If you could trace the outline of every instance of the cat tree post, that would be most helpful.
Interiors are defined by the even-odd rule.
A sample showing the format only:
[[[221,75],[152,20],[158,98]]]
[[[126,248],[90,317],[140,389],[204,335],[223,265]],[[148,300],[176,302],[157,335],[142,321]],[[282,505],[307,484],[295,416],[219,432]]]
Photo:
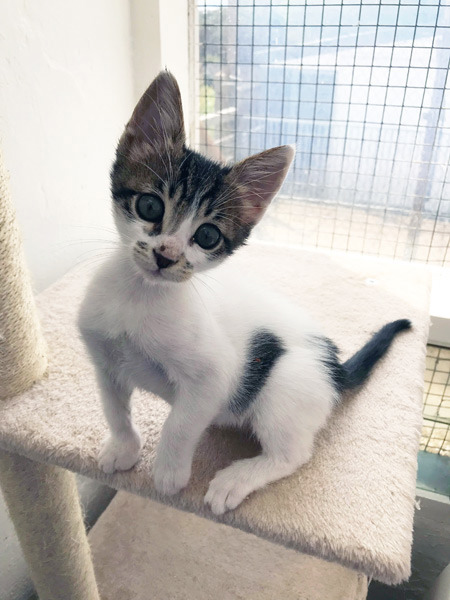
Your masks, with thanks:
[[[0,481],[11,518],[13,522],[31,573],[40,600],[99,600],[98,592],[83,521],[74,475],[63,469],[34,462],[19,455],[0,450]],[[8,177],[0,155],[0,401],[7,403],[8,399],[25,390],[42,377],[47,367],[46,348],[37,317],[31,286],[25,264],[21,241],[9,192]]]

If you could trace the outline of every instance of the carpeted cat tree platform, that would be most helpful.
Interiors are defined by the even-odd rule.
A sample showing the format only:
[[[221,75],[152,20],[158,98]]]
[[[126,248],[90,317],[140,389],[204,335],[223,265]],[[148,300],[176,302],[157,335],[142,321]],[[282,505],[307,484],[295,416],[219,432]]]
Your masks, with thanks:
[[[91,366],[75,328],[77,309],[89,276],[84,269],[71,272],[37,298],[41,335],[3,172],[0,176],[0,400],[0,474],[5,497],[41,600],[146,600],[150,598],[284,598],[316,600],[358,600],[365,597],[368,577],[395,584],[409,577],[418,443],[420,434],[423,376],[428,328],[429,279],[425,270],[416,266],[252,244],[229,259],[262,278],[311,312],[324,326],[325,331],[342,349],[344,359],[361,346],[372,333],[387,321],[409,317],[414,329],[399,336],[364,388],[345,398],[318,439],[313,460],[293,475],[250,496],[241,506],[216,520],[239,530],[212,523],[159,503],[211,519],[216,519],[202,501],[213,473],[238,458],[251,456],[259,450],[236,432],[211,429],[203,436],[194,461],[192,480],[184,491],[171,498],[157,496],[151,474],[158,437],[168,409],[159,398],[137,393],[134,399],[135,418],[145,441],[142,458],[132,471],[107,475],[98,470],[96,456],[106,428]],[[120,490],[91,533],[96,580],[71,471],[87,475]]]

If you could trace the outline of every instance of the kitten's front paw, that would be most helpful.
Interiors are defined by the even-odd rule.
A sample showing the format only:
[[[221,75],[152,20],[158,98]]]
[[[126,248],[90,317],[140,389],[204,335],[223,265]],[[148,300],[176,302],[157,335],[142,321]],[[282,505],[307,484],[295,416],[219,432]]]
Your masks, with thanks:
[[[187,486],[190,478],[191,471],[190,466],[181,466],[173,467],[166,465],[159,465],[156,462],[153,472],[153,477],[156,490],[165,495],[174,495],[182,489]]]
[[[106,473],[112,473],[115,471],[122,471],[131,469],[135,464],[139,458],[141,447],[140,435],[135,432],[127,437],[120,439],[112,436],[105,441],[100,451],[98,458],[98,462],[100,469]]]
[[[252,486],[246,481],[239,476],[239,469],[236,469],[235,464],[220,471],[219,471],[209,485],[209,487],[204,499],[205,504],[209,505],[213,513],[217,515],[221,515],[227,511],[235,509],[253,490]]]

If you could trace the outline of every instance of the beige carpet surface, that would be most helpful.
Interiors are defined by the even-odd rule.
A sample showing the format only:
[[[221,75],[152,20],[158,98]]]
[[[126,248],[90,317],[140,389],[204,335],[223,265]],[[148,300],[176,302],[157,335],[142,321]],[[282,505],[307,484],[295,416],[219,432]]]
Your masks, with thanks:
[[[365,600],[367,593],[367,577],[347,568],[276,545],[249,534],[125,492],[119,492],[91,531],[89,537],[101,600],[135,600],[140,599],[167,600]]]
[[[344,359],[358,349],[376,329],[388,321],[406,317],[412,320],[414,328],[398,337],[388,355],[380,362],[367,385],[339,407],[318,439],[313,460],[293,475],[254,494],[239,507],[220,518],[223,522],[292,548],[337,562],[385,582],[395,583],[409,577],[416,473],[416,460],[421,424],[421,400],[426,343],[428,331],[429,279],[424,269],[405,264],[382,263],[368,259],[339,257],[254,244],[231,258],[239,268],[248,269],[307,309],[322,322],[324,330],[342,349]],[[77,269],[38,297],[43,327],[49,349],[49,375],[25,393],[0,403],[0,447],[20,453],[30,458],[59,465],[103,481],[115,487],[158,499],[152,483],[151,471],[161,427],[168,409],[162,401],[145,394],[136,394],[134,401],[135,418],[145,441],[142,459],[131,471],[107,476],[97,469],[96,455],[107,430],[94,380],[93,371],[76,330],[76,312],[86,281],[86,275]],[[193,475],[189,486],[177,496],[164,500],[180,508],[214,518],[202,500],[208,484],[216,471],[234,459],[252,455],[257,450],[236,433],[210,429],[203,437],[194,461]]]

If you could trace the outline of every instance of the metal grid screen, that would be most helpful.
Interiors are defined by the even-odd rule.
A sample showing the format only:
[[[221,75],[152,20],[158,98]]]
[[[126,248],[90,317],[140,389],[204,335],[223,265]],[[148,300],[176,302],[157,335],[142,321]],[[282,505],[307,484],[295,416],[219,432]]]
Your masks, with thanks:
[[[296,161],[278,198],[256,231],[258,236],[268,240],[352,251],[450,266],[450,82],[448,74],[450,55],[450,0],[392,1],[347,1],[196,0],[196,37],[198,85],[198,134],[201,151],[224,160],[236,160],[278,144],[295,143],[297,147]]]
[[[420,448],[422,450],[450,457],[450,349],[429,345],[427,349],[424,396],[424,408],[423,412],[424,420]]]

